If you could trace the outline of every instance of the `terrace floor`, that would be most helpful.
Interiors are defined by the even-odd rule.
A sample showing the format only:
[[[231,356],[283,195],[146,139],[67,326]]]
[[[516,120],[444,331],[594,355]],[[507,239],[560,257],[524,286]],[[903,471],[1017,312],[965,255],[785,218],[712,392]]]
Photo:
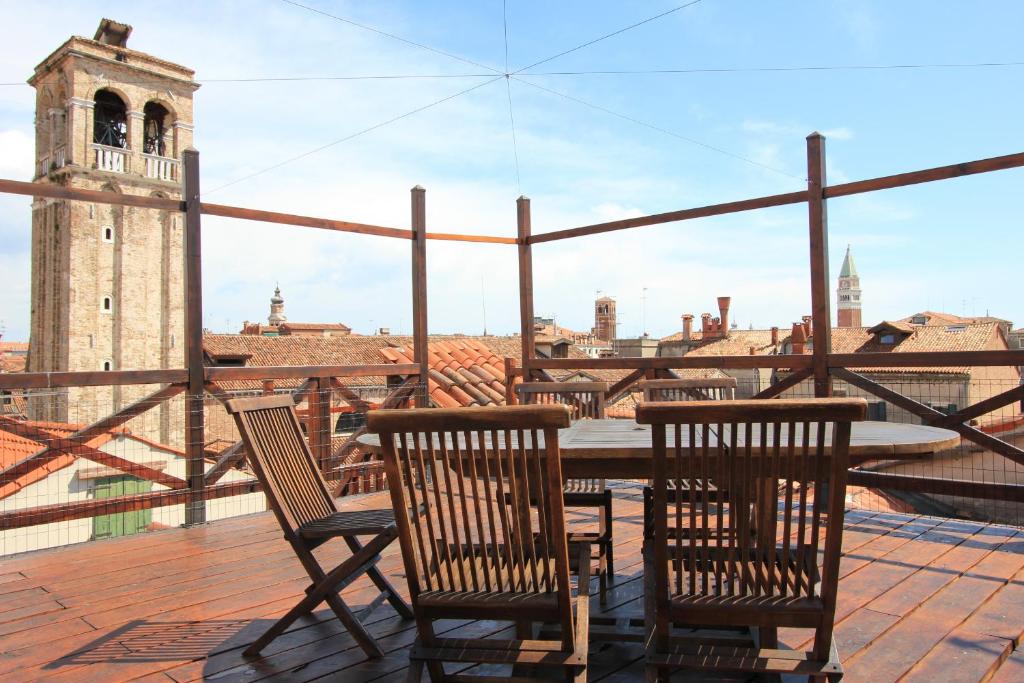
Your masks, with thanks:
[[[321,610],[269,645],[262,660],[245,661],[240,651],[293,603],[308,582],[270,514],[265,513],[216,522],[206,527],[171,530],[29,554],[0,561],[0,681],[191,681],[205,679],[221,681],[403,681],[408,648],[415,635],[412,623],[399,620],[387,605],[373,612],[369,620],[387,655],[369,662],[327,610]],[[838,647],[850,681],[1024,681],[1024,651],[1018,648],[1024,631],[1024,534],[1017,529],[946,519],[858,511],[847,514],[837,626]],[[642,587],[640,554],[641,508],[639,488],[623,483],[616,490],[617,584],[607,612],[639,610]],[[622,643],[601,643],[590,650],[590,681],[644,680],[640,647]],[[467,637],[502,631],[503,623],[452,621],[445,625],[448,635]],[[361,579],[343,593],[352,606],[365,605],[372,597],[369,582]],[[382,566],[403,588],[397,542],[384,554]],[[344,499],[345,508],[388,506],[387,493]],[[793,630],[779,635],[790,646],[802,645],[802,633]]]

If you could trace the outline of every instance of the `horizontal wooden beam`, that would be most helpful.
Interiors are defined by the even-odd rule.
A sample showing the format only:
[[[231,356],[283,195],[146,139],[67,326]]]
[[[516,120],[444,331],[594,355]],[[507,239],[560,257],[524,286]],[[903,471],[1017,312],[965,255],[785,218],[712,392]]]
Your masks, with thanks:
[[[824,197],[833,198],[936,181],[977,174],[1020,167],[1024,167],[1024,152],[951,165],[829,186],[824,189]]]
[[[648,369],[711,369],[734,368],[738,369],[761,368],[788,368],[799,369],[810,367],[812,358],[810,355],[737,355],[733,356],[681,356],[648,358],[630,357],[625,358],[547,359],[535,358],[530,361],[531,367],[551,369]]]
[[[848,484],[862,486],[871,488],[967,498],[1024,502],[1024,485],[999,483],[992,483],[952,479],[943,479],[932,477],[922,477],[856,469],[851,469],[848,473]]]
[[[874,353],[828,354],[828,364],[830,368],[871,367],[953,367],[986,366],[1013,366],[1024,365],[1024,350],[993,350],[989,351]]]
[[[430,240],[451,241],[456,241],[478,243],[504,244],[517,245],[517,239],[513,237],[492,236],[482,235],[471,235],[446,233],[426,232],[426,239]]]
[[[71,200],[175,211],[184,211],[184,202],[166,198],[136,195],[105,191],[74,189],[51,183],[38,183],[0,179],[0,193],[16,194],[36,197]]]
[[[157,491],[131,495],[57,504],[0,512],[0,530],[20,528],[43,524],[81,519],[101,515],[122,513],[183,504],[187,502],[190,494],[189,490],[175,490],[171,491]],[[202,496],[204,501],[262,491],[259,481],[247,480],[222,484],[203,489]]]
[[[388,364],[321,366],[270,366],[248,367],[206,367],[207,379],[213,381],[259,379],[293,379],[315,377],[347,377],[392,376],[418,374],[420,367],[416,364]]]
[[[657,214],[625,219],[532,235],[527,240],[528,244],[533,244],[647,226],[741,212],[804,202],[807,198],[806,190],[795,192],[761,197]]]
[[[73,387],[154,384],[179,384],[187,381],[187,370],[181,369],[161,370],[62,372],[14,373],[0,374],[0,389],[43,389]]]
[[[316,228],[328,230],[406,239],[411,239],[413,235],[409,230],[316,217],[312,217],[208,203],[203,202],[201,206],[201,213],[208,215],[270,223]]]

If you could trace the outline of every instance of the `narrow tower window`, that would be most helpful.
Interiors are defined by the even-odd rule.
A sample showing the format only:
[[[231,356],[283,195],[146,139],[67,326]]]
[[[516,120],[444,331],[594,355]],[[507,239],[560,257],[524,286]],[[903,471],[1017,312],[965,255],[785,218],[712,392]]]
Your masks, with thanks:
[[[108,90],[98,90],[95,97],[93,142],[112,147],[127,148],[127,110],[125,104],[118,95]]]
[[[113,364],[111,360],[107,359],[102,362],[102,367],[103,371],[111,371],[113,368]]]
[[[101,233],[102,241],[110,243],[114,242],[114,237],[113,228],[110,226],[102,226]]]
[[[101,308],[104,313],[112,313],[112,298],[109,296],[104,296],[102,300]]]

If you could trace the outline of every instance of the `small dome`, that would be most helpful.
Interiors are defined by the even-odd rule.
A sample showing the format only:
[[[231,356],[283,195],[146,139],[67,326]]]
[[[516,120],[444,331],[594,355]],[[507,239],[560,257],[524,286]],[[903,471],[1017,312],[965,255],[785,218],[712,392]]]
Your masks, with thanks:
[[[283,297],[281,297],[280,291],[279,287],[275,287],[274,294],[270,300],[272,304],[280,304],[284,303]]]

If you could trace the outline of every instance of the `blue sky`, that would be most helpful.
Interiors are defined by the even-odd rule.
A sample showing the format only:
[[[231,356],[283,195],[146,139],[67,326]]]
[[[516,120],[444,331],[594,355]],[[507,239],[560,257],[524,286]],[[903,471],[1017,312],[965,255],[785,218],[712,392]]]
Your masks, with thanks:
[[[1024,62],[1019,37],[1024,5],[1018,2],[747,2],[707,0],[530,69],[514,79],[483,77],[230,83],[214,79],[312,76],[486,74],[506,71],[502,2],[333,2],[306,0],[302,4],[483,64],[477,66],[395,40],[280,0],[246,2],[143,2],[5,3],[8,24],[18,26],[0,53],[0,82],[23,82],[45,56],[71,34],[90,36],[103,15],[134,25],[129,46],[195,68],[202,87],[196,94],[196,145],[201,152],[204,196],[215,202],[404,227],[409,222],[409,187],[426,186],[429,230],[514,235],[516,196],[532,197],[535,232],[803,188],[806,134],[817,129],[828,135],[828,178],[840,182],[1023,151],[1022,66],[745,72],[745,68]],[[733,296],[732,317],[743,327],[785,326],[810,311],[805,209],[796,206],[540,245],[535,249],[536,311],[578,330],[592,326],[592,301],[598,289],[619,299],[620,335],[667,334],[679,329],[681,313],[713,311],[717,294]],[[835,277],[847,242],[852,244],[861,274],[867,324],[929,308],[969,314],[991,313],[1024,324],[1024,307],[1013,284],[1019,261],[1021,169],[829,202],[831,261]],[[206,218],[204,222],[205,323],[216,331],[238,331],[243,320],[265,319],[274,283],[279,281],[291,320],[346,322],[358,331],[410,329],[409,244],[400,241]],[[518,331],[516,256],[513,247],[429,243],[430,332],[482,331],[502,333]],[[678,6],[679,2],[510,2],[506,4],[510,72]],[[30,201],[0,196],[0,317],[8,339],[28,338]],[[0,86],[0,178],[29,179],[33,162],[34,93],[28,85]],[[222,186],[481,83],[471,92],[245,181]],[[740,69],[728,72],[564,75],[550,72],[652,70],[656,69]],[[535,87],[540,86],[653,126],[656,130]],[[510,95],[516,125],[517,175],[509,115]]]

